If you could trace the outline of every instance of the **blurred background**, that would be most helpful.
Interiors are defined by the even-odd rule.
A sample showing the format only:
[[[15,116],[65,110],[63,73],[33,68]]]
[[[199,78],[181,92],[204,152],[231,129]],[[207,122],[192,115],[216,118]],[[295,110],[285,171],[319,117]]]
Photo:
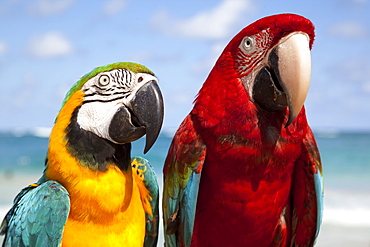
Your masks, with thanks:
[[[163,162],[173,133],[192,107],[192,103],[217,58],[232,37],[250,23],[265,16],[280,13],[296,13],[308,18],[316,25],[316,37],[312,52],[312,81],[306,104],[308,120],[316,135],[324,165],[325,179],[325,203],[324,222],[317,246],[370,246],[370,55],[370,4],[368,0],[312,0],[308,1],[234,0],[177,1],[161,0],[154,1],[130,0],[80,1],[74,0],[0,0],[0,218],[9,210],[12,199],[21,188],[34,181],[42,173],[44,157],[47,149],[47,138],[65,94],[78,79],[96,67],[120,61],[130,61],[140,63],[151,69],[158,77],[165,101],[165,118],[162,135],[146,157],[151,160],[157,171],[160,181]],[[134,144],[134,153],[142,155],[143,144],[141,140]]]

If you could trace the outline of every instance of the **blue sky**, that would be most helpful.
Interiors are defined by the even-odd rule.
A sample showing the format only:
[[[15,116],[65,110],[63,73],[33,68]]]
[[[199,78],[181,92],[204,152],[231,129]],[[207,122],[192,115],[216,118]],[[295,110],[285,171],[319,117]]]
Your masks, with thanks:
[[[95,67],[121,61],[130,61],[140,63],[154,71],[159,78],[161,87],[165,100],[165,129],[176,128],[192,107],[194,98],[222,50],[233,36],[250,23],[260,18],[268,15],[287,12],[300,14],[310,19],[316,26],[316,39],[312,52],[312,77],[311,86],[306,104],[308,119],[313,129],[370,130],[370,5],[369,0],[316,0],[304,1],[244,0],[198,0],[176,1],[162,0],[156,1],[130,0],[83,1],[69,0],[0,0],[0,130],[19,129],[28,129],[38,127],[51,127],[66,92],[79,78]]]

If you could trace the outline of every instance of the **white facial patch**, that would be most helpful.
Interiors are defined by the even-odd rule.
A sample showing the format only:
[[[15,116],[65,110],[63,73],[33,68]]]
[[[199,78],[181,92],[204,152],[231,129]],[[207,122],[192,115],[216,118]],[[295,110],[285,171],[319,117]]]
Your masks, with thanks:
[[[252,99],[253,84],[256,76],[259,70],[265,66],[267,54],[268,50],[266,49],[271,41],[271,38],[269,34],[269,28],[254,35],[244,37],[239,46],[239,51],[237,55],[237,69],[241,76],[242,83]]]
[[[146,73],[134,73],[125,69],[118,69],[100,73],[87,81],[81,89],[85,94],[83,103],[78,112],[77,121],[81,128],[87,131],[91,131],[100,137],[113,141],[109,135],[109,127],[113,117],[119,108],[124,107],[130,108],[130,102],[137,91],[146,83],[153,80],[157,81],[156,77]]]
[[[90,131],[101,137],[112,141],[109,136],[109,125],[114,115],[117,111],[123,104],[116,102],[91,102],[86,104],[82,105],[78,113],[77,120],[81,128],[87,131]]]

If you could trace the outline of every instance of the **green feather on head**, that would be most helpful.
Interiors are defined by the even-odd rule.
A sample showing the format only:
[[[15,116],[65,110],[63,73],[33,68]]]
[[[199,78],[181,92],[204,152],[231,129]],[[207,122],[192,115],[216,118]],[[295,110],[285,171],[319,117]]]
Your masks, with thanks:
[[[154,76],[154,73],[150,70],[144,66],[136,63],[128,62],[117,62],[119,63],[115,63],[95,68],[95,69],[85,75],[73,85],[66,95],[63,101],[62,106],[63,107],[64,105],[74,93],[82,88],[82,87],[87,81],[95,76],[100,73],[117,69],[126,69],[131,71],[135,73],[146,73],[150,74]]]

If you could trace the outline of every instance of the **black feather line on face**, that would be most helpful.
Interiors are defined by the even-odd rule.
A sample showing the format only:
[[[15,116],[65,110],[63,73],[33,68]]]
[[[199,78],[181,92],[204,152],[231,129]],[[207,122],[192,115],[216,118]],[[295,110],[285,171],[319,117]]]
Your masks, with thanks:
[[[122,96],[110,99],[105,100],[101,99],[89,100],[84,100],[82,104],[84,104],[94,102],[110,102],[126,98],[126,95],[125,95],[123,96]]]
[[[76,108],[73,113],[71,121],[66,130],[67,150],[75,157],[79,160],[82,165],[94,170],[105,171],[107,168],[108,163],[117,165],[121,170],[126,171],[130,167],[131,159],[130,153],[131,149],[131,143],[123,144],[116,144],[98,136],[92,132],[82,129],[77,122],[77,115],[80,108]]]

